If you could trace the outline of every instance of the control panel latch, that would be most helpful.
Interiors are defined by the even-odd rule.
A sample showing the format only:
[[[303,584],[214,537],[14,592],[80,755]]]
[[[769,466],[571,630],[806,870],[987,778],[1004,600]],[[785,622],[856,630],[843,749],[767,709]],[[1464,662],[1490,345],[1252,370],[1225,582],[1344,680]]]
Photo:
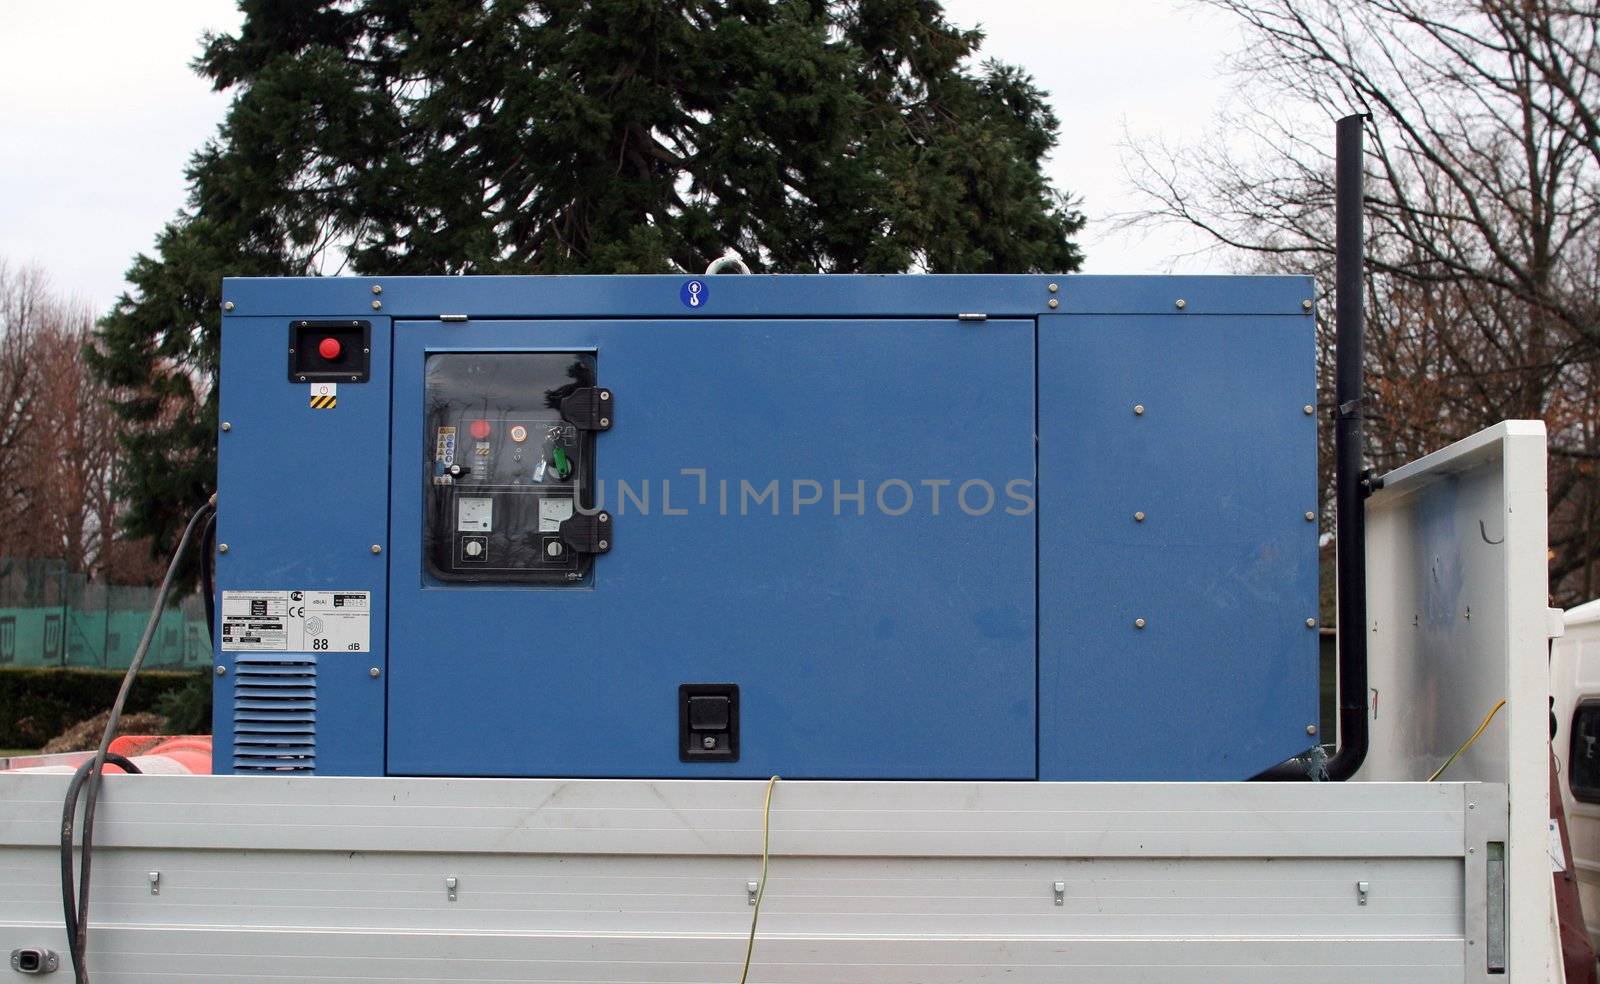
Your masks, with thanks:
[[[613,541],[611,515],[603,511],[592,514],[577,513],[559,524],[559,535],[572,551],[584,554],[603,554],[609,552]]]
[[[603,431],[611,429],[614,418],[614,398],[610,389],[599,387],[584,387],[575,390],[560,400],[559,411],[564,419],[580,430]]]

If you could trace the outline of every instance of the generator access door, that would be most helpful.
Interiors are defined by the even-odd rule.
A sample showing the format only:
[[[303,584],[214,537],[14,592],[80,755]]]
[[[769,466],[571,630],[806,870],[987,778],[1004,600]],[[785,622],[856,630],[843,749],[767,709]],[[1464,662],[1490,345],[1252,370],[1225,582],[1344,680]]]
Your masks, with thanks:
[[[1036,775],[1035,341],[1032,320],[726,320],[396,322],[394,333],[389,652],[387,667],[387,772],[396,775],[631,777],[1032,778]]]

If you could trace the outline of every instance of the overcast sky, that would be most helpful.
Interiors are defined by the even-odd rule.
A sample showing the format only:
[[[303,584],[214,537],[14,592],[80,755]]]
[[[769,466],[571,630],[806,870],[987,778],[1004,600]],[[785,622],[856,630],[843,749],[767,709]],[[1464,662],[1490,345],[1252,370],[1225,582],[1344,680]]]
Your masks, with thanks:
[[[203,32],[234,29],[240,16],[229,0],[9,0],[0,41],[0,257],[45,267],[57,288],[104,308],[123,290],[123,274],[135,252],[152,250],[154,236],[184,201],[183,169],[191,152],[216,130],[229,102],[188,69]],[[1206,139],[1210,118],[1227,92],[1219,61],[1236,43],[1236,31],[1218,16],[1164,0],[945,0],[951,18],[960,25],[982,24],[990,35],[984,53],[1025,67],[1052,95],[1063,133],[1050,171],[1058,186],[1079,196],[1092,220],[1128,207],[1132,202],[1119,161],[1124,129],[1179,140]],[[1195,244],[1174,230],[1140,236],[1110,233],[1104,221],[1094,221],[1084,235],[1088,273],[1163,272]],[[1186,260],[1176,269],[1203,269],[1206,261]]]

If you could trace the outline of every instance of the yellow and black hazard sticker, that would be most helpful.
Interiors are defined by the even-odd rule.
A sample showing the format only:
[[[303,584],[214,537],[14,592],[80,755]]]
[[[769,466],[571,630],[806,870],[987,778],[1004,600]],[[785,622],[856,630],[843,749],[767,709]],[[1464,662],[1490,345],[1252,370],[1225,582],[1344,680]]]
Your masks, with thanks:
[[[319,410],[334,409],[337,405],[337,384],[331,383],[310,383],[309,408]]]

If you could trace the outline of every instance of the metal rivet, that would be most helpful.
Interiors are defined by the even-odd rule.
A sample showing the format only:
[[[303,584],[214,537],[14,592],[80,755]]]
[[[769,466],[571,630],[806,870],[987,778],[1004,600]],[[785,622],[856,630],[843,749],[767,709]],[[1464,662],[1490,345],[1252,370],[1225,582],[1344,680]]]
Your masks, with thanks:
[[[1303,300],[1301,305],[1303,310],[1308,311],[1312,310],[1314,306],[1313,300],[1308,299]]]
[[[602,428],[610,427],[610,419],[606,417],[601,417],[599,421]]]
[[[1051,309],[1057,309],[1059,306],[1059,300],[1055,298],[1051,298],[1048,302],[1048,307]]]
[[[1469,801],[1468,808],[1470,810],[1475,810],[1475,803],[1470,803]]]
[[[605,550],[609,549],[609,542],[604,539],[600,539],[597,544],[601,550]]]
[[[298,378],[298,382],[307,382],[307,377],[301,374]]]
[[[1146,516],[1145,512],[1141,511],[1137,511],[1134,515],[1134,519],[1138,522],[1142,522],[1145,520]]]
[[[369,676],[373,678],[378,678],[381,674],[381,669],[375,666],[369,668]]]
[[[1304,513],[1304,517],[1306,521],[1311,522],[1315,521],[1316,517],[1315,513],[1312,511],[1308,511]]]
[[[223,304],[223,309],[230,312],[235,309],[235,305],[233,301],[228,301]]]
[[[358,382],[360,377],[356,375],[349,376],[350,382]]]
[[[611,395],[608,390],[602,390],[600,393],[600,399],[603,401],[609,400]]]
[[[1182,310],[1186,308],[1186,300],[1180,298],[1175,301],[1175,306],[1178,310]]]
[[[1147,624],[1146,620],[1143,618],[1137,618],[1134,623],[1135,627],[1138,629],[1144,629]]]
[[[216,549],[219,554],[226,554],[229,550],[228,544],[224,543],[219,543]]]
[[[227,672],[226,666],[222,665],[218,665],[215,669],[216,676],[225,676]]]
[[[1303,412],[1307,415],[1313,415],[1315,412],[1315,408],[1313,404],[1308,404],[1303,407]]]
[[[1316,735],[1318,729],[1316,724],[1308,724],[1305,729],[1308,735]]]
[[[1060,286],[1056,283],[1049,283],[1048,288],[1049,292],[1054,293],[1058,292]]]
[[[371,553],[375,555],[382,553],[382,549],[381,545],[377,544],[373,544],[370,549]]]
[[[1143,415],[1145,412],[1145,406],[1142,404],[1136,404],[1133,408],[1134,415]]]
[[[375,295],[379,295],[383,292],[383,288],[379,284],[374,284],[371,288],[371,292]]]
[[[716,737],[707,734],[702,740],[703,747],[707,749],[714,749],[716,746]]]
[[[363,354],[370,354],[370,348],[364,346],[363,350]]]
[[[382,302],[378,300],[374,300],[371,304],[371,308],[375,311],[382,310]]]
[[[598,514],[597,518],[600,522],[604,523],[609,521],[609,517],[607,513],[602,512]]]
[[[1315,628],[1317,625],[1317,620],[1314,618],[1308,618],[1304,621],[1307,628]]]
[[[223,432],[227,432],[231,431],[231,423],[226,421],[221,423],[220,428]]]

